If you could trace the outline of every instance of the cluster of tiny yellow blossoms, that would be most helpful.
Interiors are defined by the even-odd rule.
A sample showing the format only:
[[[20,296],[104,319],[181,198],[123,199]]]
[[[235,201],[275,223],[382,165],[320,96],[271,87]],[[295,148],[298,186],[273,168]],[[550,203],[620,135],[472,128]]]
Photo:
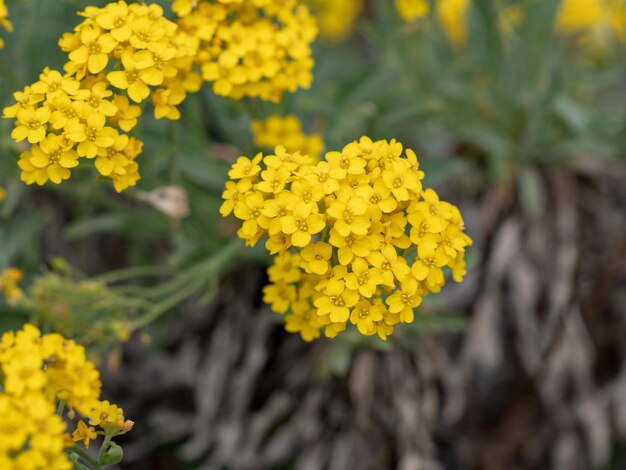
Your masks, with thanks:
[[[0,274],[0,290],[6,298],[9,304],[13,304],[22,299],[24,294],[22,290],[19,286],[19,283],[23,277],[22,271],[16,268],[11,267],[3,270]]]
[[[434,190],[421,188],[423,175],[415,153],[395,141],[376,141],[363,137],[338,151],[327,152],[322,161],[299,153],[289,153],[279,145],[273,155],[257,155],[252,159],[241,157],[232,166],[223,196],[222,215],[233,213],[243,223],[237,233],[250,247],[266,236],[265,248],[277,257],[267,273],[271,284],[264,288],[264,299],[276,313],[286,314],[286,330],[298,332],[306,342],[318,338],[323,327],[326,337],[334,337],[352,323],[364,335],[377,335],[384,340],[392,332],[395,324],[413,322],[413,309],[419,306],[425,294],[440,291],[445,282],[443,267],[451,268],[454,281],[460,282],[465,274],[464,253],[471,240],[464,232],[464,224],[459,210],[449,202],[440,201]]]
[[[557,19],[557,26],[561,31],[568,32],[586,32],[598,36],[597,39],[604,39],[600,36],[610,33],[623,39],[626,34],[626,3],[621,0],[562,0]]]
[[[57,413],[58,402],[63,402],[73,413],[77,412],[90,420],[90,427],[80,420],[73,437],[75,441],[83,441],[86,446],[97,436],[94,426],[99,426],[108,437],[126,433],[132,426],[132,422],[124,420],[123,411],[106,401],[99,401],[101,385],[98,372],[93,364],[86,359],[84,348],[57,334],[42,335],[36,327],[26,324],[21,331],[4,333],[0,341],[0,465],[3,470],[22,469],[72,469],[72,465],[64,450],[73,445],[71,436],[66,432],[67,425]]]
[[[345,0],[341,1],[331,0],[308,0],[311,7],[315,13],[317,18],[321,36],[330,41],[339,41],[345,39],[352,31],[355,23],[362,11],[364,4],[363,0]]]
[[[12,23],[8,19],[8,10],[5,4],[4,0],[0,0],[0,27],[10,32],[13,30]],[[0,48],[4,47],[4,42],[2,38],[0,38]]]
[[[451,42],[458,45],[465,42],[467,35],[467,12],[470,4],[470,0],[438,0],[436,6],[437,17],[447,36]]]
[[[414,21],[427,15],[429,11],[429,3],[425,0],[395,0],[396,7],[400,15],[405,21],[410,22]]]
[[[309,88],[312,82],[312,70],[314,63],[310,46],[318,33],[316,23],[306,6],[300,0],[174,0],[173,9],[179,18],[178,23],[180,30],[187,34],[197,51],[188,68],[199,67],[204,80],[213,82],[213,89],[216,94],[236,99],[255,97],[268,101],[279,102],[284,92],[293,92],[300,88]]]
[[[283,145],[288,153],[300,152],[301,154],[308,155],[317,159],[319,158],[324,148],[324,144],[322,136],[316,133],[309,135],[303,133],[301,121],[294,115],[281,116],[273,115],[264,120],[254,120],[251,125],[254,138],[254,142],[256,146],[272,149],[279,145]]]
[[[187,48],[180,44],[176,24],[164,18],[162,9],[158,5],[130,4],[121,1],[109,4],[102,8],[90,7],[80,14],[86,18],[72,33],[65,33],[58,44],[68,54],[69,61],[64,66],[65,73],[46,68],[37,82],[14,94],[16,104],[4,109],[4,117],[17,119],[11,136],[18,142],[25,140],[33,146],[21,155],[19,162],[24,183],[42,185],[49,180],[57,184],[70,177],[70,171],[84,159],[93,161],[100,175],[111,179],[117,192],[136,184],[140,177],[135,159],[142,152],[142,142],[125,134],[134,128],[141,113],[140,107],[130,102],[140,103],[150,96],[152,87],[158,87],[152,94],[156,116],[177,119],[179,115],[176,105],[180,103],[191,86],[184,77],[178,77],[177,63],[189,54]]]
[[[434,5],[436,16],[448,39],[455,45],[461,44],[465,41],[467,34],[467,11],[470,4],[470,0],[437,0]],[[425,0],[396,0],[396,7],[401,17],[407,22],[411,22],[426,16],[429,12],[429,3]]]

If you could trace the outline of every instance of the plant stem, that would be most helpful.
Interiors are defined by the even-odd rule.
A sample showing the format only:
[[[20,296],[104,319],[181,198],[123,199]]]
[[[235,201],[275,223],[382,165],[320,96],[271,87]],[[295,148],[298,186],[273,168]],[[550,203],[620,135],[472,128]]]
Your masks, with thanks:
[[[98,468],[101,468],[102,464],[101,463],[106,454],[107,451],[110,446],[111,441],[111,437],[107,435],[105,435],[105,437],[99,452],[98,456],[98,460],[97,462]]]
[[[172,290],[173,287],[179,288],[178,292],[172,294],[169,298],[153,307],[133,323],[130,327],[130,332],[146,326],[157,319],[166,312],[180,303],[199,289],[207,282],[207,278],[218,275],[225,265],[231,262],[233,258],[242,247],[241,241],[237,239],[230,242],[222,248],[216,254],[205,261],[187,271],[184,275],[165,286],[160,286],[167,291]]]
[[[92,278],[92,280],[108,284],[136,277],[142,277],[161,276],[170,269],[159,266],[137,266],[131,268],[123,269],[111,272]]]
[[[85,450],[84,450],[76,445],[65,452],[71,453],[75,453],[76,454],[85,461],[91,465],[94,469],[98,470],[102,468],[98,461],[97,461]]]

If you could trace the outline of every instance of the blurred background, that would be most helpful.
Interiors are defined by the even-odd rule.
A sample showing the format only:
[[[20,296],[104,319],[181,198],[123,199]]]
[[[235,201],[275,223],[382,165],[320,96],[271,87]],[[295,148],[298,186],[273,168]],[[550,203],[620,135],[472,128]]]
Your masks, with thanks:
[[[136,131],[145,142],[139,186],[121,194],[86,170],[60,186],[27,187],[20,181],[16,158],[21,148],[10,139],[11,121],[0,120],[0,268],[19,266],[30,301],[27,311],[5,303],[0,306],[0,331],[15,328],[30,319],[87,344],[104,372],[105,397],[117,402],[137,425],[125,438],[123,469],[552,469],[626,469],[626,6],[621,0],[438,0],[427,10],[408,0],[310,0],[322,30],[315,47],[314,87],[287,96],[277,105],[254,101],[238,102],[215,96],[207,87],[184,102],[180,121],[163,122],[146,115]],[[308,343],[284,331],[281,318],[261,301],[269,257],[260,249],[246,249],[235,240],[236,221],[218,215],[227,170],[237,156],[254,154],[260,147],[251,130],[252,120],[287,114],[298,115],[306,134],[320,134],[328,151],[367,134],[374,139],[396,139],[417,152],[429,186],[460,209],[475,245],[467,253],[468,273],[463,284],[449,285],[418,309],[414,324],[400,326],[388,343],[349,332],[335,339]],[[0,53],[0,106],[12,104],[11,93],[34,81],[45,66],[60,68],[65,61],[55,42],[78,22],[76,12],[88,4],[78,0],[8,0],[14,29]]]

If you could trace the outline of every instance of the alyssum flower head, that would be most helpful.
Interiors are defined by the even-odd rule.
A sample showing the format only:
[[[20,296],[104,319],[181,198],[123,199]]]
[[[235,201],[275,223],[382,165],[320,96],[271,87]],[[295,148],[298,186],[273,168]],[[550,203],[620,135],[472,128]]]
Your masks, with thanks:
[[[4,333],[0,340],[0,468],[9,470],[14,469],[69,470],[73,466],[65,450],[72,446],[72,441],[83,441],[87,448],[91,440],[97,438],[96,427],[109,438],[128,432],[132,426],[132,422],[125,420],[121,409],[105,401],[100,401],[101,384],[98,372],[93,363],[87,360],[84,348],[58,334],[43,335],[34,325],[26,324],[21,331]],[[88,419],[89,425],[80,420],[71,438],[66,424],[57,412],[60,401],[68,408]]]
[[[330,151],[320,160],[298,153],[290,153],[278,145],[273,155],[258,155],[253,158],[241,157],[232,166],[223,196],[222,216],[232,213],[243,222],[237,234],[252,246],[265,237],[265,246],[276,258],[268,273],[271,284],[264,289],[264,299],[276,313],[286,314],[286,330],[298,332],[306,342],[318,338],[322,328],[326,336],[334,337],[352,323],[364,335],[377,335],[384,340],[398,323],[411,323],[414,318],[414,310],[428,293],[440,291],[445,282],[444,270],[449,269],[455,281],[460,282],[465,274],[465,249],[472,241],[464,232],[464,224],[459,210],[449,202],[441,201],[434,190],[422,187],[423,173],[414,152],[394,140],[374,142],[366,136],[337,151]]]

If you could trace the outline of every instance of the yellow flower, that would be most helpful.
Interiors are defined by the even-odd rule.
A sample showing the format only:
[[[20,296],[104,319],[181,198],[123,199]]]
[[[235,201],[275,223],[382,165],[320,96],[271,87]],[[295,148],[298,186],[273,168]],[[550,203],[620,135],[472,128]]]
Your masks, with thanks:
[[[98,148],[97,156],[95,162],[95,166],[102,176],[108,176],[114,173],[122,175],[126,173],[126,167],[129,163],[129,160],[123,151],[128,147],[130,140],[128,136],[124,134],[117,134],[114,138],[114,144],[106,148],[102,147]]]
[[[362,300],[357,303],[351,313],[350,318],[350,322],[355,325],[361,334],[368,336],[376,334],[375,322],[378,322],[382,320],[385,312],[385,307],[381,303],[373,304],[366,300]]]
[[[41,94],[37,94],[32,91],[32,87],[26,86],[23,91],[18,91],[13,93],[13,96],[16,103],[3,109],[3,118],[15,118],[19,110],[32,108],[38,103],[44,100],[45,96]]]
[[[410,200],[411,195],[410,193],[419,193],[421,190],[421,184],[417,176],[412,172],[407,172],[407,164],[399,161],[394,161],[383,170],[382,175],[382,180],[387,188],[392,192],[397,201],[401,202]]]
[[[38,94],[46,94],[46,99],[51,100],[56,97],[63,95],[75,95],[80,86],[79,82],[68,77],[61,76],[61,73],[55,70],[50,70],[47,66],[39,77],[39,81],[34,83],[31,88],[32,92]]]
[[[429,3],[425,0],[395,0],[396,7],[401,16],[405,21],[410,22],[414,21],[425,16],[429,13]]]
[[[302,257],[298,254],[285,253],[283,256],[276,257],[274,260],[274,264],[268,269],[268,276],[271,282],[277,283],[278,282],[283,281],[290,284],[300,281],[302,274],[299,268]]]
[[[4,0],[0,0],[0,26],[9,32],[13,30],[12,23],[8,19],[8,10],[4,2]],[[4,47],[4,42],[0,37],[0,48]]]
[[[234,211],[236,216],[244,222],[240,230],[243,237],[251,243],[255,243],[269,225],[269,219],[263,215],[263,209],[265,201],[261,192],[253,191],[246,194],[241,203],[235,207]]]
[[[20,300],[23,296],[23,292],[19,287],[19,283],[23,277],[23,273],[19,269],[10,267],[0,272],[0,289],[6,298],[9,304],[13,304]],[[1,192],[4,192],[3,187]]]
[[[302,249],[300,266],[308,273],[312,273],[322,275],[326,273],[330,267],[330,259],[332,255],[332,246],[323,242],[317,242],[306,246]]]
[[[345,237],[352,233],[356,235],[366,235],[371,222],[367,216],[368,209],[368,205],[366,201],[359,197],[353,197],[346,200],[337,200],[333,201],[327,211],[328,215],[335,219],[334,228],[340,236]]]
[[[75,168],[78,164],[78,155],[76,151],[64,147],[62,139],[59,135],[51,134],[38,144],[32,147],[30,152],[24,152],[21,156],[18,164],[23,171],[22,176],[22,180],[28,184],[36,183],[42,185],[49,180],[56,184],[58,184],[70,177],[70,169]]]
[[[331,41],[338,41],[346,38],[353,29],[354,24],[363,9],[363,0],[345,0],[341,1],[327,0],[310,0],[309,2],[317,16],[320,29],[320,33],[322,37]]]
[[[398,314],[401,322],[406,323],[414,322],[414,308],[418,307],[421,304],[422,298],[419,293],[417,280],[411,277],[407,277],[400,285],[402,290],[396,290],[391,296],[387,297],[386,302],[389,307],[389,312],[393,314]]]
[[[355,306],[359,300],[359,295],[357,291],[346,288],[345,281],[333,278],[328,283],[324,291],[324,295],[315,300],[314,304],[317,308],[318,315],[329,315],[330,319],[333,323],[344,323],[349,319],[350,313],[350,308]]]
[[[420,281],[425,281],[427,286],[430,290],[434,290],[444,283],[444,279],[443,272],[441,268],[447,265],[450,260],[442,244],[439,244],[431,240],[418,245],[418,258],[412,266],[411,269],[413,276]]]
[[[268,285],[263,288],[264,298],[263,296],[263,301],[271,306],[273,311],[279,313],[285,313],[289,308],[292,302],[296,301],[296,291],[295,287],[284,282],[276,282],[278,283]]]
[[[399,257],[395,248],[391,245],[386,245],[378,251],[375,251],[370,254],[367,259],[374,267],[379,268],[382,272],[381,276],[383,280],[382,284],[392,287],[396,285],[396,281],[402,282],[410,272],[410,268],[407,264],[405,258]]]
[[[317,134],[307,135],[302,132],[302,124],[298,118],[294,115],[282,116],[273,115],[262,121],[256,120],[252,122],[251,127],[253,133],[255,145],[273,149],[278,145],[282,145],[288,153],[293,153],[298,152],[318,159],[323,149],[324,145],[321,135]]]
[[[285,317],[285,330],[292,333],[299,333],[303,340],[309,342],[320,337],[320,328],[322,325],[319,320],[314,308],[309,308],[300,314],[295,312]]]
[[[89,449],[90,441],[97,438],[97,435],[94,427],[88,426],[82,420],[78,422],[77,428],[72,435],[73,441],[78,442],[82,441],[87,449]]]
[[[563,30],[570,31],[589,29],[599,24],[603,18],[605,5],[609,2],[605,0],[562,0],[559,12],[557,18],[557,27]]]
[[[330,231],[330,235],[329,240],[332,245],[338,249],[337,252],[339,262],[343,265],[347,265],[352,262],[355,257],[367,257],[371,252],[373,248],[372,239],[368,236],[359,236],[352,233],[344,237],[333,227]]]
[[[105,82],[97,82],[87,90],[83,89],[78,92],[76,98],[79,100],[84,101],[87,106],[84,113],[88,115],[93,112],[102,114],[107,117],[115,116],[118,112],[118,110],[114,103],[108,99],[113,95],[112,91],[108,89],[108,84]]]
[[[128,96],[134,101],[139,103],[147,98],[150,94],[150,88],[145,80],[146,76],[141,73],[140,65],[135,54],[130,50],[125,50],[121,57],[121,60],[124,67],[124,71],[114,71],[107,74],[107,78],[112,85],[122,90],[127,90]]]
[[[106,119],[104,115],[96,112],[88,113],[85,122],[75,122],[68,125],[66,129],[68,139],[73,142],[78,143],[77,151],[79,156],[90,158],[96,157],[101,149],[105,149],[114,145],[115,141],[116,133],[115,129],[106,126]]]
[[[467,11],[470,4],[468,0],[437,0],[436,5],[437,16],[439,21],[450,41],[456,45],[464,43],[467,35]]]
[[[120,95],[115,95],[113,99],[113,104],[117,110],[116,114],[110,118],[111,124],[117,126],[123,130],[128,132],[136,126],[138,118],[141,114],[141,108],[135,105],[131,105],[127,97]]]
[[[231,168],[228,175],[231,179],[237,179],[252,178],[256,176],[261,170],[259,164],[264,156],[260,152],[251,160],[246,157],[242,156],[238,158],[236,162]]]
[[[325,226],[324,216],[318,213],[312,213],[308,210],[300,206],[294,210],[293,215],[289,215],[284,217],[281,224],[282,230],[285,234],[291,235],[292,245],[298,247],[303,247],[309,244],[313,235],[322,231]]]
[[[362,297],[369,299],[373,297],[376,291],[378,286],[385,283],[381,268],[371,267],[365,259],[361,258],[356,258],[351,264],[352,272],[346,275],[345,281],[348,288],[358,291]]]
[[[98,28],[89,27],[83,29],[80,33],[80,46],[69,54],[69,59],[73,66],[80,70],[86,67],[90,74],[96,74],[104,70],[109,62],[109,58],[108,54],[116,47],[117,41],[109,34],[105,34]]]
[[[17,111],[17,124],[10,136],[17,142],[27,139],[29,143],[34,144],[42,141],[46,135],[46,130],[45,126],[51,115],[50,109],[43,107],[38,108],[28,107]]]
[[[129,40],[133,32],[130,23],[129,10],[128,6],[125,2],[121,1],[116,3],[110,3],[95,17],[95,21],[98,26],[104,30],[108,30],[113,38],[118,42],[123,43]]]
[[[185,91],[181,87],[177,88],[160,88],[155,91],[152,96],[152,100],[154,107],[154,114],[156,119],[166,118],[170,120],[178,120],[181,116],[180,112],[177,107],[177,106],[183,102],[186,97]]]

